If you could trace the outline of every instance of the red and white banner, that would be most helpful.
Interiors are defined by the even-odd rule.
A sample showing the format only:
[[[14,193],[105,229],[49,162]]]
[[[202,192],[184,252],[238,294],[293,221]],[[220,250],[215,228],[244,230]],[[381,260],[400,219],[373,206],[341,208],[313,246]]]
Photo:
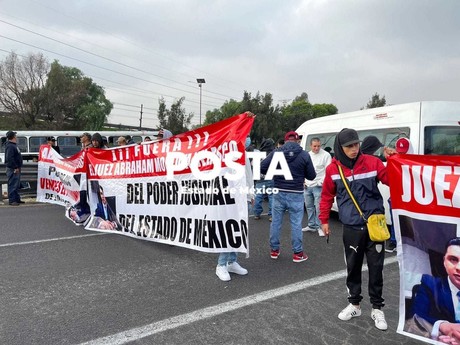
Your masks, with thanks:
[[[245,163],[245,140],[255,119],[244,113],[208,126],[163,140],[109,149],[89,149],[65,160],[53,154],[39,164],[39,176],[46,176],[48,170],[67,168],[66,172],[71,176],[70,162],[82,162],[85,174],[84,187],[80,183],[80,189],[72,188],[86,192],[89,211],[85,228],[89,230],[114,232],[137,238],[209,252],[226,252],[231,251],[248,253],[247,225],[248,215]],[[60,172],[51,186],[38,184],[39,201],[73,205],[74,210],[68,209],[65,215],[74,220],[84,218],[79,212],[85,207],[76,193],[73,201],[48,195],[56,185],[62,186],[63,194],[67,193],[68,184],[59,183]],[[50,151],[43,148],[44,159]],[[83,176],[78,168],[74,173]]]
[[[398,247],[398,258],[400,266],[400,314],[398,332],[428,343],[438,344],[443,342],[452,343],[460,341],[455,334],[448,330],[460,328],[455,310],[459,304],[456,294],[460,286],[460,264],[457,272],[450,276],[449,260],[453,258],[445,254],[447,245],[452,240],[456,241],[460,234],[460,156],[395,155],[388,160],[388,173],[390,177],[390,189],[393,219]]]

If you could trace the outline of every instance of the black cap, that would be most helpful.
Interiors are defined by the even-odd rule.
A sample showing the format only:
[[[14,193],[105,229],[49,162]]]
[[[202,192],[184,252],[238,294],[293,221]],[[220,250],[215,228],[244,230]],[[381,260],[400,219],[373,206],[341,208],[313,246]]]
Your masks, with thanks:
[[[55,138],[53,137],[47,137],[47,141],[55,141]]]
[[[341,130],[338,135],[339,144],[342,146],[347,146],[358,143],[360,142],[358,134],[355,129],[344,128],[346,129]]]
[[[373,154],[380,148],[384,146],[379,140],[376,136],[371,135],[364,138],[361,147],[361,152],[372,155]]]
[[[9,140],[13,139],[17,132],[12,131],[8,131],[6,134],[7,139]]]

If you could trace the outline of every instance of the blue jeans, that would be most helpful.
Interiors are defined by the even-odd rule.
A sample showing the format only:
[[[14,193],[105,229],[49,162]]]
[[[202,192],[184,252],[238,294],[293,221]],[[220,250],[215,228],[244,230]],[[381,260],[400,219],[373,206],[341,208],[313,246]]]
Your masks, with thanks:
[[[272,222],[270,228],[270,247],[274,250],[279,250],[280,246],[280,235],[282,226],[283,218],[285,211],[288,211],[291,225],[291,239],[292,249],[294,253],[299,253],[303,251],[302,240],[302,222],[304,211],[303,207],[304,203],[304,198],[303,193],[285,192],[281,191],[273,195],[273,199]]]
[[[270,193],[258,193],[257,188],[261,189],[265,187],[265,191],[268,188],[273,189],[274,184],[272,180],[263,180],[256,183],[255,188],[256,188],[255,193],[254,215],[256,216],[260,216],[260,215],[263,211],[263,201],[265,196],[268,196],[268,205],[269,207],[268,212],[268,216],[272,216],[272,211],[273,195],[270,189]]]
[[[224,253],[220,253],[218,259],[218,265],[220,266],[224,266],[228,264],[226,263],[230,263],[230,264],[237,261],[237,253],[235,252],[226,252]]]
[[[312,229],[318,229],[322,226],[319,219],[319,206],[321,197],[322,187],[320,186],[313,187],[308,187],[304,189],[305,204],[308,216],[308,227]]]
[[[13,169],[6,167],[6,172],[8,180],[8,195],[9,203],[18,202],[20,201],[20,196],[18,191],[20,187],[20,173],[15,174]]]

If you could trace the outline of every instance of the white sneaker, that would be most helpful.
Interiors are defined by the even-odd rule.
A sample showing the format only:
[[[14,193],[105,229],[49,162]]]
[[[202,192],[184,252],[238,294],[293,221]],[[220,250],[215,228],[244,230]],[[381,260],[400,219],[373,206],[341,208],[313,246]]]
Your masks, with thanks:
[[[227,266],[227,272],[232,273],[234,273],[240,275],[244,275],[248,274],[248,270],[244,268],[241,267],[238,262],[234,262],[232,263],[228,263]]]
[[[231,279],[229,272],[227,271],[227,267],[225,266],[217,265],[216,270],[216,274],[219,278],[220,280],[225,281],[230,281]]]
[[[306,232],[315,232],[318,230],[316,229],[311,228],[308,226],[301,229],[303,230],[301,231]]]
[[[345,308],[338,314],[338,318],[344,321],[347,321],[354,317],[355,317],[361,316],[361,310],[359,306],[358,307],[352,304],[350,304]]]
[[[325,234],[321,228],[319,229],[318,230],[318,234],[320,237],[324,237],[325,235]]]
[[[387,330],[388,326],[386,321],[385,318],[384,312],[379,309],[372,309],[371,316],[371,317],[375,322],[375,327],[379,329],[380,330]]]

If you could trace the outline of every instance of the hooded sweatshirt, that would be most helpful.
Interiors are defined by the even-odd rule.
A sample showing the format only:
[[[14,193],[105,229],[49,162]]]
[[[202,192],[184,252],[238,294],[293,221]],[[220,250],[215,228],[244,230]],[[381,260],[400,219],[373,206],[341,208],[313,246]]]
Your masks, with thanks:
[[[11,141],[7,141],[5,147],[5,163],[8,168],[13,169],[21,168],[23,164],[23,159],[19,149],[17,146],[17,144]]]
[[[98,133],[94,133],[91,139],[93,141],[97,141],[99,143],[99,147],[97,148],[104,148],[104,146],[102,136]]]
[[[287,192],[304,193],[304,180],[306,179],[313,180],[316,176],[316,174],[309,154],[301,148],[301,146],[295,142],[288,141],[281,147],[271,152],[261,163],[261,173],[266,174],[271,164],[275,154],[282,154],[287,163],[292,176],[292,180],[288,180],[282,175],[273,175],[274,187],[279,189],[281,191]],[[282,168],[278,162],[277,170]],[[280,160],[276,159],[274,160],[277,162]]]
[[[377,186],[379,181],[388,186],[388,178],[385,166],[377,157],[359,153],[355,159],[348,158],[345,154],[337,135],[334,145],[335,155],[331,163],[326,169],[326,175],[323,185],[320,204],[320,213],[319,218],[322,224],[328,224],[330,212],[335,196],[336,198],[339,211],[339,219],[343,224],[361,229],[366,223],[357,210],[347,191],[345,186],[340,176],[338,166],[341,166],[349,187],[366,218],[373,214],[385,214],[383,199]]]

